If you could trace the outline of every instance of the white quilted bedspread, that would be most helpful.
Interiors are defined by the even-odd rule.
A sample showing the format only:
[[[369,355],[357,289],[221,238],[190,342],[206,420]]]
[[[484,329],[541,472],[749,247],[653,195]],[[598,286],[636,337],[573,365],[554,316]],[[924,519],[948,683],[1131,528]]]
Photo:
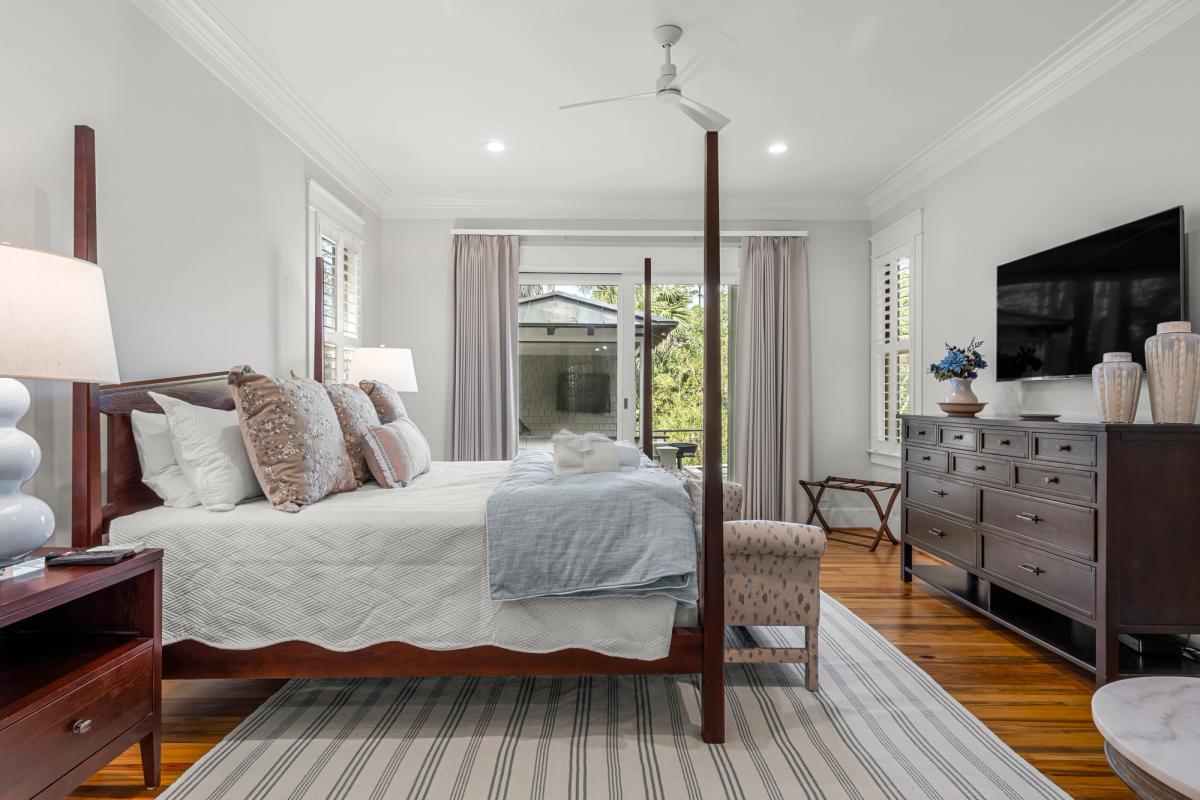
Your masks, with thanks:
[[[486,499],[510,462],[434,462],[430,472],[405,489],[384,490],[371,483],[353,492],[333,496],[293,514],[275,510],[263,499],[247,502],[228,512],[159,507],[113,520],[110,543],[144,542],[149,547],[164,547],[163,643],[190,639],[227,649],[254,648],[290,640],[307,641],[332,650],[351,650],[391,640],[433,649],[453,649],[487,644],[538,653],[576,647],[629,658],[654,659],[666,656],[677,605],[671,598],[550,598],[501,602],[489,600],[484,522]]]

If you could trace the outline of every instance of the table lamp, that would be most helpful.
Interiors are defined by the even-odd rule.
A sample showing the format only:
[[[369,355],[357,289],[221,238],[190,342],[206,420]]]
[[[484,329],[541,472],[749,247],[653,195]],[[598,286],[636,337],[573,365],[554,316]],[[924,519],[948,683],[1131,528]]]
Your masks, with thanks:
[[[30,406],[30,392],[15,378],[96,383],[119,382],[117,363],[102,271],[93,263],[59,255],[0,243],[0,343],[0,442],[0,566],[17,561],[45,543],[54,532],[54,513],[46,503],[19,490],[35,474],[42,458],[40,447],[31,436],[15,427]]]
[[[356,349],[349,370],[350,382],[355,383],[361,380],[376,380],[386,383],[397,392],[418,392],[411,348],[373,347]]]

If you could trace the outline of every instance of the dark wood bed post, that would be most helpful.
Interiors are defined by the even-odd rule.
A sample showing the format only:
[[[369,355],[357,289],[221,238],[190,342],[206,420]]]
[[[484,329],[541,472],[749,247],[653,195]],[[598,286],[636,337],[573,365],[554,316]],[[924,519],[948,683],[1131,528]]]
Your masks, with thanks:
[[[320,383],[324,382],[324,362],[323,355],[324,335],[323,324],[324,262],[322,257],[318,255],[315,260],[314,309],[314,348],[313,379]]]
[[[706,135],[706,155],[703,248],[704,272],[704,366],[703,456],[704,586],[702,697],[702,739],[708,743],[723,743],[725,739],[724,616],[723,506],[722,445],[723,437],[720,330],[721,326],[718,153],[718,133],[710,130]]]
[[[100,545],[102,540],[102,516],[100,474],[100,423],[97,384],[74,383],[72,405],[73,426],[72,447],[72,545],[78,547]],[[75,125],[74,133],[74,258],[97,263],[96,177],[95,162],[95,134],[93,129],[84,125]]]
[[[651,352],[653,344],[652,337],[652,260],[648,256],[644,261],[644,308],[642,370],[642,438],[644,451],[647,457],[654,459],[653,434],[653,412]]]

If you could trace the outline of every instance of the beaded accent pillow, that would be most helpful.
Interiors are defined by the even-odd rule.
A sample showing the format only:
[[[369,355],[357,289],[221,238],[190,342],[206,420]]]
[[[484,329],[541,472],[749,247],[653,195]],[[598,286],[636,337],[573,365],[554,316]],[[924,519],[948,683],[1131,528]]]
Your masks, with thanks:
[[[239,418],[242,436],[255,474],[269,501],[280,510],[294,512],[331,494],[356,489],[357,484],[336,412],[328,394],[322,384],[307,378],[277,379],[254,372],[249,366],[238,366],[229,371],[228,380]]]
[[[356,481],[361,485],[371,477],[366,460],[364,438],[371,427],[380,425],[380,420],[375,408],[368,396],[360,387],[349,384],[326,384],[324,388],[328,394],[336,413]]]
[[[367,394],[375,408],[381,423],[386,424],[407,416],[406,408],[398,393],[389,384],[379,381],[362,380],[359,384],[360,388]]]

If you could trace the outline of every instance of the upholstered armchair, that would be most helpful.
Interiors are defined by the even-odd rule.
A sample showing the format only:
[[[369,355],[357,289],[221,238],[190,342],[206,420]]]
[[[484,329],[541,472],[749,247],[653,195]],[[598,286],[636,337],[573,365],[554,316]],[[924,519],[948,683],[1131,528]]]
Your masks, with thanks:
[[[723,520],[725,595],[725,623],[739,643],[725,646],[726,662],[795,662],[805,664],[806,689],[816,691],[818,684],[818,653],[820,609],[820,561],[825,551],[826,539],[822,528],[800,523],[742,520],[744,491],[738,483],[726,482],[723,488]],[[762,646],[744,626],[805,628],[804,646]],[[688,489],[697,508],[701,508],[699,481],[689,483]]]

